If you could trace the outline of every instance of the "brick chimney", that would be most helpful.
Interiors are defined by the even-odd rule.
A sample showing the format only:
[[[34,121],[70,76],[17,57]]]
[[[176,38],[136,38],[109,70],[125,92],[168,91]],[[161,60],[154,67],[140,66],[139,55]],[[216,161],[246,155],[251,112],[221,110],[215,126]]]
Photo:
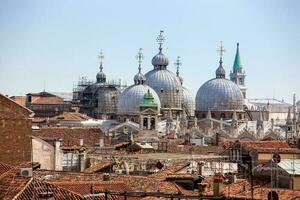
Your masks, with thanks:
[[[219,197],[223,195],[223,175],[219,173],[216,173],[213,178],[213,196],[215,197]]]

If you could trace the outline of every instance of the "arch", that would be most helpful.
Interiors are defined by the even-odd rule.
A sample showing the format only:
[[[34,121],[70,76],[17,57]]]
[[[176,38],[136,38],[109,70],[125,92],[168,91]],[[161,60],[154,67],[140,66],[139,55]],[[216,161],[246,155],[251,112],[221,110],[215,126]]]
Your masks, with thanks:
[[[146,129],[147,129],[148,122],[148,118],[146,117],[144,117],[143,120],[143,128]]]
[[[225,113],[221,113],[220,117],[223,119],[227,118],[226,117],[226,114]]]
[[[150,124],[150,128],[151,130],[155,130],[155,122],[156,124],[155,118],[151,118]]]

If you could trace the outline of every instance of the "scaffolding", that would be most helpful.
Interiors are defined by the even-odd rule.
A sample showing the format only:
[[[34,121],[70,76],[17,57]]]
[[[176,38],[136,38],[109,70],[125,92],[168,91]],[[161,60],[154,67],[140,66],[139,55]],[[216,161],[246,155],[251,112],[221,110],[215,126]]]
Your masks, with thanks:
[[[122,82],[121,79],[117,80],[109,80],[105,83],[97,83],[94,81],[88,80],[87,77],[81,76],[79,79],[77,84],[73,86],[73,104],[79,108],[79,111],[93,117],[99,118],[103,115],[110,114],[116,114],[116,106],[119,93],[127,87],[126,82]]]

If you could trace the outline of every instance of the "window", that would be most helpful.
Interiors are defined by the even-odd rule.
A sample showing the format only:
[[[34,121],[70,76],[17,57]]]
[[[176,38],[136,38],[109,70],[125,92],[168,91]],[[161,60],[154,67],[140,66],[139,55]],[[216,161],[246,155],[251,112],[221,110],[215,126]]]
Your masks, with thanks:
[[[71,152],[67,152],[63,154],[63,162],[62,164],[64,168],[71,169],[75,167],[75,168],[79,166],[79,155],[77,153]]]
[[[225,113],[221,113],[221,118],[223,119],[227,118],[226,117]]]

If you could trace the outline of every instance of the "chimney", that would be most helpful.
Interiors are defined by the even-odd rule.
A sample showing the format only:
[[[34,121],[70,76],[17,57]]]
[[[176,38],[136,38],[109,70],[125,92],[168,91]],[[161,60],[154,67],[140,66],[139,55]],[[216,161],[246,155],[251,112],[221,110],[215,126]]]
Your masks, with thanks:
[[[83,139],[80,139],[80,146],[83,146]]]
[[[201,175],[202,177],[202,172],[203,174],[202,170],[204,163],[203,162],[199,162],[198,165],[198,175]]]
[[[104,174],[103,175],[103,181],[109,181],[110,179],[110,174],[106,173]]]
[[[213,196],[215,197],[219,197],[223,195],[223,190],[222,192],[223,187],[222,186],[223,182],[223,178],[222,174],[217,173],[214,175],[213,188]]]
[[[101,147],[99,148],[104,147],[104,140],[105,139],[101,138],[99,140],[99,147]]]

